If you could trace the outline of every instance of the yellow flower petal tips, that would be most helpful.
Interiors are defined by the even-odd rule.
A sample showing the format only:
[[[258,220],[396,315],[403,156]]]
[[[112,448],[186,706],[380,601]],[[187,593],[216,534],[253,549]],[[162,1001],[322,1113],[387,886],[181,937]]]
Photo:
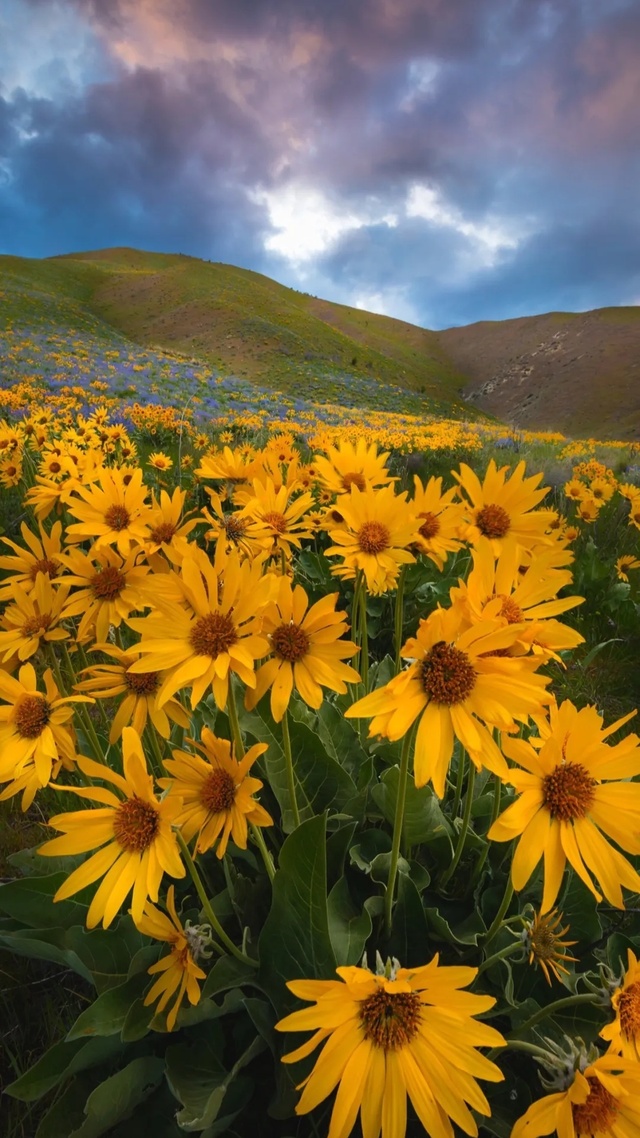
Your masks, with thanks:
[[[338,967],[339,980],[297,980],[286,985],[294,995],[315,1005],[288,1015],[275,1026],[281,1031],[314,1031],[312,1038],[282,1059],[288,1064],[308,1056],[320,1043],[325,1045],[311,1073],[298,1089],[303,1091],[295,1110],[298,1115],[311,1111],[338,1087],[327,1138],[348,1138],[360,1113],[363,1137],[405,1138],[408,1095],[423,1127],[434,1138],[453,1138],[453,1122],[466,1134],[476,1137],[479,1129],[468,1107],[488,1116],[491,1108],[475,1078],[498,1082],[504,1075],[476,1048],[505,1046],[503,1037],[495,1029],[472,1018],[492,1008],[495,999],[460,991],[475,980],[476,968],[440,966],[436,955],[428,965],[414,969],[402,968],[393,960],[379,975],[359,967]]]

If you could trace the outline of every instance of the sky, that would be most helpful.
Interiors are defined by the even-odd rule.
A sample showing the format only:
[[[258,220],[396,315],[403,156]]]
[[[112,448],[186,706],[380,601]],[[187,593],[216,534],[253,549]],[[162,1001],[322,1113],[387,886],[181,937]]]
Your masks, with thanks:
[[[640,303],[640,0],[0,0],[0,252],[35,257],[116,246],[186,254],[254,269],[301,291],[435,328],[562,310]]]

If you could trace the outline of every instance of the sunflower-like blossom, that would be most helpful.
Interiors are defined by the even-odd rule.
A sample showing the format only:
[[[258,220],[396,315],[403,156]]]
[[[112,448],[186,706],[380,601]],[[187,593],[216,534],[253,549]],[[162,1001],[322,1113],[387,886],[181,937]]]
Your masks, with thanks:
[[[251,481],[259,464],[259,459],[253,451],[249,456],[237,451],[232,451],[229,446],[224,446],[222,451],[208,453],[202,456],[199,467],[194,471],[199,478],[224,481],[237,485]]]
[[[375,974],[362,967],[338,967],[339,980],[294,980],[286,985],[294,995],[314,1005],[288,1015],[276,1025],[278,1031],[314,1031],[312,1038],[282,1058],[286,1064],[299,1061],[324,1044],[314,1068],[298,1089],[303,1090],[295,1112],[300,1115],[313,1110],[337,1088],[327,1138],[346,1138],[354,1128],[359,1110],[363,1137],[405,1138],[408,1096],[424,1130],[435,1138],[454,1138],[453,1123],[467,1135],[478,1136],[478,1127],[469,1107],[487,1117],[490,1106],[476,1079],[499,1082],[504,1078],[498,1067],[479,1052],[478,1047],[502,1047],[506,1041],[494,1028],[473,1018],[493,1007],[494,998],[461,991],[475,980],[477,969],[460,966],[440,966],[437,954],[427,965],[409,970],[389,961],[384,974]]]
[[[92,698],[82,695],[62,696],[49,669],[44,672],[44,693],[40,690],[35,670],[29,662],[20,668],[17,678],[0,669],[0,697],[7,703],[0,706],[0,783],[17,779],[29,766],[33,766],[40,787],[46,786],[50,781],[55,764],[63,760],[71,767],[76,757],[75,735],[72,728],[73,708],[69,705],[75,702],[93,702]]]
[[[535,673],[536,660],[528,657],[510,657],[502,654],[514,645],[523,629],[522,624],[510,625],[501,620],[479,620],[469,625],[464,606],[457,604],[448,609],[437,609],[421,622],[416,637],[406,641],[401,654],[411,665],[386,684],[352,705],[345,713],[345,717],[372,718],[368,735],[381,735],[391,740],[401,739],[419,717],[415,744],[414,774],[417,787],[431,781],[438,796],[444,796],[446,776],[457,736],[478,768],[485,767],[502,778],[508,774],[507,764],[491,733],[491,728],[512,731],[551,700],[545,689],[550,680]]]
[[[114,743],[120,738],[124,727],[131,724],[141,736],[149,718],[161,736],[168,740],[172,722],[187,729],[191,721],[189,716],[177,699],[168,699],[162,708],[157,706],[157,695],[163,678],[159,672],[131,673],[131,667],[140,658],[135,646],[127,651],[108,643],[98,643],[92,648],[112,658],[116,663],[96,664],[82,670],[88,677],[75,685],[75,691],[90,693],[97,699],[112,699],[124,695],[111,722],[109,742]]]
[[[611,995],[611,1006],[615,1016],[614,1020],[600,1031],[600,1036],[609,1043],[609,1050],[616,1054],[621,1054],[626,1058],[640,1061],[640,963],[632,950],[627,948],[627,967],[620,982]]]
[[[256,685],[245,692],[245,706],[251,710],[267,690],[271,689],[271,711],[276,722],[282,720],[294,688],[308,705],[315,709],[321,706],[324,686],[340,694],[347,693],[346,683],[359,683],[359,673],[344,661],[352,657],[358,650],[355,643],[341,639],[348,627],[345,614],[335,609],[339,593],[326,595],[310,607],[307,594],[300,584],[293,587],[288,577],[279,579],[277,600],[268,605],[263,614],[262,631],[269,641],[272,655],[256,671]]]
[[[327,446],[325,455],[319,454],[315,455],[313,460],[317,475],[323,487],[335,495],[342,495],[350,492],[352,486],[356,486],[360,491],[389,484],[397,480],[387,470],[387,462],[390,452],[379,452],[375,443],[368,445],[362,436],[355,445],[348,440],[341,440],[335,445]]]
[[[201,993],[198,981],[205,979],[207,975],[197,963],[199,936],[196,928],[184,928],[176,911],[174,889],[172,884],[167,891],[166,905],[168,916],[149,901],[146,902],[144,913],[136,925],[141,933],[170,945],[170,952],[148,968],[148,974],[158,976],[144,1000],[144,1005],[149,1006],[157,1000],[156,1012],[161,1013],[175,996],[166,1017],[167,1030],[172,1031],[175,1027],[177,1016],[185,995],[192,1006],[199,1002]]]
[[[560,1138],[631,1138],[640,1133],[640,1063],[613,1055],[607,1054],[586,1065],[583,1070],[576,1069],[567,1088],[535,1101],[513,1127],[510,1138],[536,1138],[556,1134]]]
[[[60,561],[62,525],[58,520],[52,527],[50,535],[39,525],[39,538],[23,521],[21,531],[24,547],[3,536],[0,541],[14,551],[12,555],[6,554],[0,556],[0,569],[8,571],[11,576],[3,581],[0,587],[0,602],[11,599],[13,586],[18,585],[28,592],[34,589],[38,573],[42,574],[54,581],[62,571],[62,565]]]
[[[147,501],[147,491],[142,482],[143,473],[140,467],[128,473],[124,469],[115,468],[101,471],[97,484],[78,487],[68,505],[69,512],[80,521],[67,526],[67,540],[74,543],[92,539],[92,552],[107,546],[115,546],[123,558],[128,556],[133,546],[142,545],[149,538],[150,508]]]
[[[210,528],[204,532],[205,539],[216,544],[221,540],[227,552],[237,551],[241,557],[251,559],[263,553],[263,543],[253,533],[250,517],[243,515],[241,510],[224,510],[221,497],[214,489],[204,487],[211,500],[211,509],[203,507],[201,515]]]
[[[241,562],[236,553],[227,554],[219,542],[213,565],[202,550],[195,548],[183,559],[177,572],[157,576],[167,579],[167,589],[175,591],[176,601],[159,592],[155,600],[156,611],[144,618],[132,618],[128,624],[142,636],[135,649],[144,657],[131,666],[130,673],[166,672],[157,696],[157,706],[161,707],[183,687],[191,687],[191,707],[195,708],[210,687],[220,709],[226,706],[230,673],[235,672],[246,686],[255,687],[255,661],[269,654],[269,642],[261,633],[261,612],[274,593],[277,580],[273,574],[264,574],[259,560]]]
[[[165,489],[160,491],[159,500],[152,494],[152,503],[148,517],[149,533],[145,543],[145,551],[152,567],[156,568],[158,562],[153,556],[162,553],[172,562],[178,562],[189,550],[188,536],[199,523],[197,518],[183,518],[186,491],[176,487],[171,497]]]
[[[415,544],[415,548],[434,562],[441,572],[450,553],[459,550],[463,543],[459,536],[464,525],[465,507],[456,500],[456,487],[442,493],[442,478],[431,477],[424,486],[417,474],[414,478],[414,495],[411,503],[418,522],[418,538]]]
[[[603,893],[611,905],[624,909],[622,886],[640,892],[640,877],[629,861],[610,844],[610,839],[631,855],[640,855],[640,783],[624,781],[640,776],[640,749],[638,737],[632,734],[613,747],[605,739],[630,719],[628,715],[606,729],[595,707],[576,708],[569,700],[551,707],[547,723],[537,717],[541,737],[535,749],[531,740],[502,737],[503,752],[519,766],[508,771],[507,779],[519,795],[490,828],[488,836],[493,842],[520,839],[513,857],[511,875],[515,890],[523,890],[540,860],[544,856],[544,885],[541,912],[548,913],[557,898],[567,861],[599,902]]]
[[[102,921],[105,929],[111,924],[128,896],[132,892],[132,918],[137,925],[141,920],[147,899],[157,902],[160,884],[165,873],[175,878],[183,877],[185,872],[173,826],[181,805],[179,798],[156,798],[139,735],[132,727],[123,729],[123,776],[103,764],[82,756],[78,756],[78,767],[87,777],[110,783],[119,793],[100,785],[73,788],[78,797],[99,803],[101,807],[56,815],[49,820],[49,825],[63,833],[39,847],[39,855],[58,856],[98,851],[72,872],[55,893],[54,901],[66,899],[102,878],[88,910],[86,927],[93,928]]]
[[[217,737],[207,728],[203,728],[200,743],[193,743],[205,758],[182,750],[174,750],[172,759],[165,760],[164,765],[172,778],[159,780],[161,786],[168,788],[168,797],[177,797],[183,805],[176,821],[187,843],[197,833],[197,853],[203,853],[215,845],[218,858],[223,858],[230,838],[240,848],[247,849],[248,824],[263,827],[273,825],[273,819],[253,797],[262,787],[263,783],[249,774],[252,765],[267,749],[267,744],[254,744],[239,762],[233,756],[230,742]]]
[[[334,575],[346,579],[354,578],[359,569],[363,572],[368,590],[376,596],[394,587],[402,565],[415,562],[415,558],[409,549],[418,539],[418,522],[405,493],[396,494],[392,484],[379,489],[369,488],[361,490],[354,484],[348,494],[341,495],[335,509],[327,515],[329,536],[333,543],[326,551],[327,556],[341,556],[342,563],[332,568]]]
[[[565,950],[579,942],[562,939],[569,930],[569,926],[562,927],[562,914],[555,909],[546,914],[535,913],[532,920],[525,922],[525,928],[522,935],[525,948],[529,955],[529,964],[534,964],[542,969],[548,984],[551,984],[551,972],[561,982],[562,974],[569,975],[569,970],[566,966],[566,962],[574,962],[578,959],[568,954]]]
[[[81,616],[76,638],[81,642],[85,642],[93,636],[100,642],[106,641],[110,626],[117,627],[135,611],[146,606],[142,587],[150,571],[149,566],[137,563],[142,551],[133,549],[126,558],[122,558],[114,549],[103,547],[90,556],[77,549],[70,549],[61,557],[64,567],[68,572],[64,579],[67,584],[78,587],[71,592],[62,614],[63,618]]]
[[[283,551],[287,557],[291,557],[293,549],[300,549],[302,540],[312,535],[305,516],[315,503],[309,491],[294,496],[291,489],[286,484],[277,489],[270,477],[263,484],[255,477],[251,495],[243,494],[241,499],[245,502],[239,516],[248,520],[247,535],[258,543],[271,557]]]
[[[524,548],[551,543],[547,533],[556,511],[535,509],[549,491],[546,487],[538,488],[544,475],[538,474],[525,478],[525,462],[521,461],[509,478],[509,467],[497,468],[495,461],[491,458],[483,482],[466,463],[461,464],[459,472],[451,472],[459,484],[461,496],[467,505],[469,526],[468,539],[474,543],[481,537],[486,537],[491,541],[494,552],[497,556],[505,542],[514,542]]]

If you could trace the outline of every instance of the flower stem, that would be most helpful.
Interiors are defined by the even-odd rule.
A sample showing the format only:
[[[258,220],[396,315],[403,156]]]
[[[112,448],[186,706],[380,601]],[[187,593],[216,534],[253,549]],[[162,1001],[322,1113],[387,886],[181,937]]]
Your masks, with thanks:
[[[509,875],[503,897],[497,913],[487,933],[484,945],[485,949],[497,933],[502,925],[503,921],[512,899],[514,891],[511,876]]]
[[[283,755],[284,754],[289,797],[291,810],[293,814],[294,824],[296,828],[300,825],[300,815],[297,802],[295,786],[295,781],[290,734],[288,720],[288,711],[285,707],[282,723]]]
[[[79,702],[76,706],[76,710],[81,721],[94,753],[94,758],[107,766],[106,756],[97,735],[95,728],[84,704]],[[56,681],[62,695],[66,695],[66,688],[55,652],[51,644],[49,646],[49,656]],[[65,643],[62,647],[68,656],[68,651]]]
[[[164,768],[161,750],[154,725],[150,722],[147,727],[147,734],[153,756],[154,773],[156,774],[156,777],[162,777],[164,773]]]
[[[366,580],[363,576],[361,583],[360,594],[361,645],[360,670],[365,696],[368,692],[369,684],[369,662],[368,643],[367,610],[366,606],[367,596]]]
[[[403,565],[400,570],[398,579],[395,603],[394,622],[395,658],[394,674],[398,675],[401,665],[401,652],[403,633],[403,611],[404,591],[405,571],[406,567]]]
[[[239,761],[244,757],[245,751],[239,721],[231,677],[229,681],[227,709],[234,745],[235,757]],[[267,847],[260,828],[253,823],[249,823],[252,835],[260,851],[269,880],[273,882],[275,875],[275,868],[272,857]]]
[[[500,810],[501,794],[501,780],[498,776],[494,774],[494,796],[491,816],[488,829],[490,829],[493,824],[496,820]],[[490,844],[488,838],[486,843],[478,858],[472,877],[472,884],[476,883],[480,876],[489,852]]]
[[[474,763],[470,759],[469,770],[462,823],[458,836],[456,848],[451,863],[441,878],[441,886],[444,887],[448,882],[457,868],[465,847],[470,822],[476,771]]]
[[[392,844],[389,872],[385,895],[385,926],[387,933],[391,933],[392,923],[392,911],[397,873],[404,818],[408,777],[409,755],[413,733],[410,728],[405,735],[401,755],[396,803]]]
[[[521,951],[523,947],[522,942],[519,940],[508,945],[483,961],[478,968],[478,975],[502,959],[509,957],[519,950]]]
[[[452,820],[457,817],[461,799],[466,762],[466,754],[463,750],[460,755],[458,766],[456,783],[451,813]]]
[[[201,902],[203,911],[207,920],[220,940],[231,954],[242,962],[253,967],[258,967],[258,962],[248,956],[234,944],[221,925],[210,903],[200,876],[192,858],[187,845],[179,829],[175,828],[174,832],[184,860]]]
[[[521,1033],[530,1029],[546,1018],[568,1008],[580,1005],[597,1003],[600,997],[595,993],[579,993],[562,998],[540,1009],[527,1020],[516,1028],[514,1033],[508,1037],[509,1046],[512,1042],[512,1035]]]

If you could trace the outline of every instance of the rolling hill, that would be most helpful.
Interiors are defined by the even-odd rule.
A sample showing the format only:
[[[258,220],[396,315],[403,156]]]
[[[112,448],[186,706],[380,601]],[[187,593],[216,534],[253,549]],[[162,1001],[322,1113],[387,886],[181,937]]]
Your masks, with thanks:
[[[45,340],[47,332],[89,336],[90,342],[105,345],[114,341],[170,353],[203,363],[215,375],[225,375],[267,389],[296,393],[321,403],[350,399],[351,404],[469,419],[491,417],[529,429],[557,430],[575,436],[635,438],[640,434],[640,308],[614,308],[579,314],[564,313],[477,324],[436,332],[301,293],[249,270],[175,254],[154,254],[126,248],[113,248],[38,260],[0,256],[0,329],[36,329]]]

